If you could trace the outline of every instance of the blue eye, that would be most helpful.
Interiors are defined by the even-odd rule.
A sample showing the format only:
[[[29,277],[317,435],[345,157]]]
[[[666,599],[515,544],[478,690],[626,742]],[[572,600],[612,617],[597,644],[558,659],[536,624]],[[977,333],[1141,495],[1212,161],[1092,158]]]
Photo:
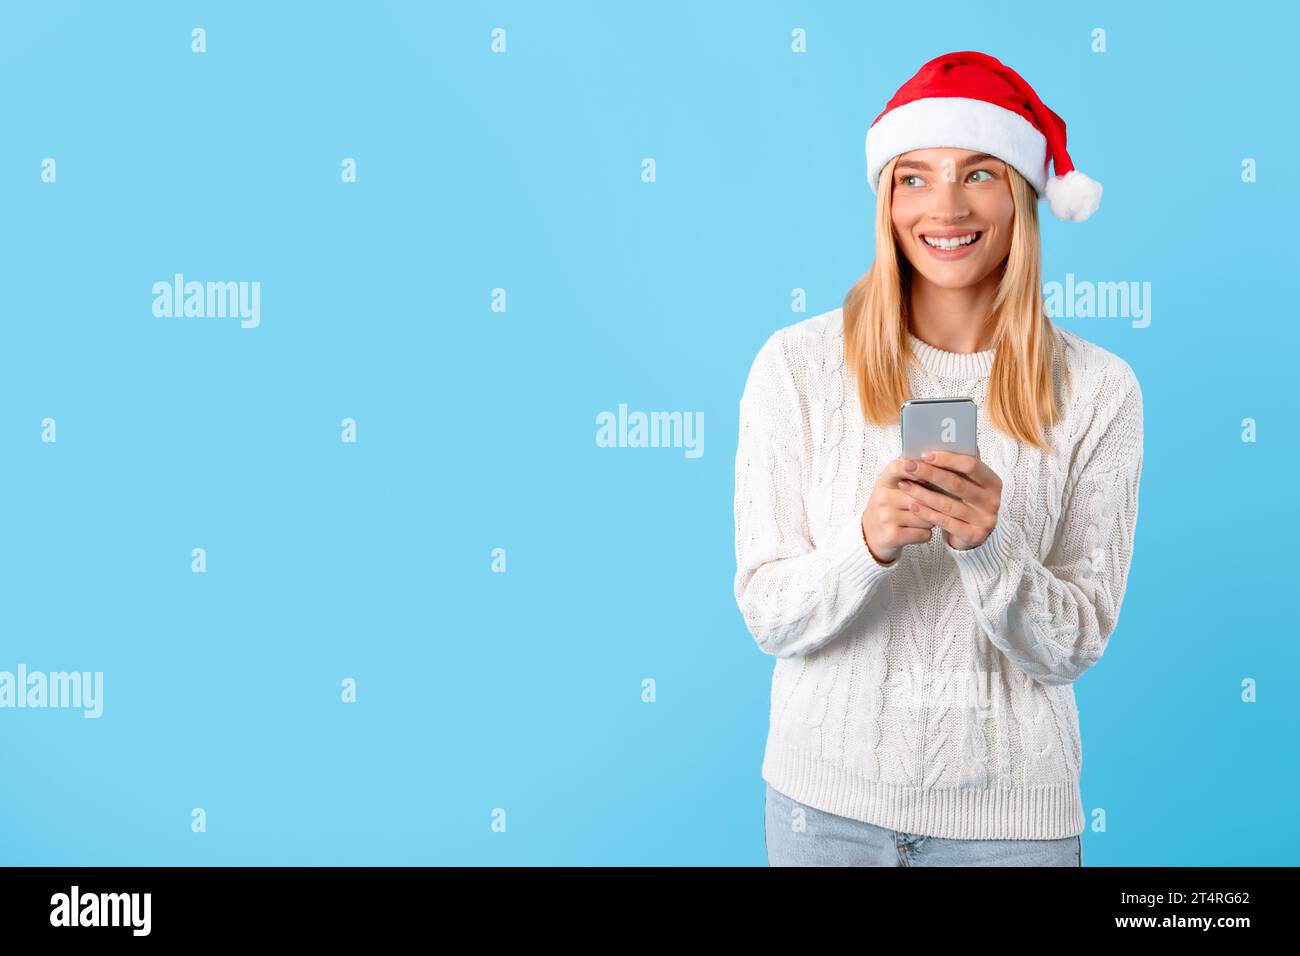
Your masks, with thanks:
[[[975,180],[978,182],[988,182],[995,178],[989,170],[983,169],[979,169],[972,172],[971,176],[982,173],[989,178],[982,180]],[[904,186],[908,186],[908,180],[915,179],[920,180],[920,176],[916,174],[905,174],[899,178],[898,182]]]

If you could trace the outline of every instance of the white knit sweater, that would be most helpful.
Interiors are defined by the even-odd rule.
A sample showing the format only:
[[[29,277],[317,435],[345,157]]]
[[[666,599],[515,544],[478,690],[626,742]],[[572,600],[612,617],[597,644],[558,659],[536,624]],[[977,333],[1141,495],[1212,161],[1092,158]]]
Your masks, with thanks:
[[[1117,624],[1133,549],[1143,451],[1143,402],[1136,376],[1123,358],[1057,327],[1072,378],[1070,394],[1056,371],[1065,417],[1047,430],[1052,453],[1018,442],[991,426],[985,395],[995,352],[951,353],[908,335],[916,363],[908,362],[912,397],[970,396],[977,401],[979,454],[1004,482],[997,527],[978,548],[954,551],[936,527],[928,543],[906,545],[896,561],[881,566],[866,548],[859,521],[879,472],[901,453],[899,426],[873,427],[862,418],[853,375],[844,363],[841,309],[778,329],[758,351],[742,395],[735,482],[736,598],[747,628],[762,651],[775,657],[763,776],[776,790],[818,809],[908,833],[950,838],[1055,839],[1080,834],[1086,825],[1079,789],[1082,749],[1072,682],[1100,659]]]

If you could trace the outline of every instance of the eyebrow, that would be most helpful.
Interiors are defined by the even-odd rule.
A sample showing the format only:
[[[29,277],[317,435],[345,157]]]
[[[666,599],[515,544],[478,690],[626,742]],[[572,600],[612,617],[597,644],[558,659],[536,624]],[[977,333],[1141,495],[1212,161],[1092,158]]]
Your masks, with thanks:
[[[964,168],[966,166],[990,160],[998,160],[998,158],[987,153],[977,153],[963,160],[959,165]],[[901,160],[896,164],[895,169],[912,168],[922,170],[928,172],[932,171],[930,166],[924,163],[914,160]]]

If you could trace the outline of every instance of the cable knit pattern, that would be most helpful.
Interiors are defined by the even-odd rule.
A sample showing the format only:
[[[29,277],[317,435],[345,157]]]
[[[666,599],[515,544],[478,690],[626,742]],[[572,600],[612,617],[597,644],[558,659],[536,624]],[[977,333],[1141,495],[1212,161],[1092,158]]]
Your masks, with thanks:
[[[780,792],[822,810],[912,834],[981,839],[1057,839],[1082,833],[1085,821],[1079,790],[1082,750],[1072,682],[1100,659],[1117,624],[1133,550],[1143,449],[1143,394],[1126,361],[1064,329],[1055,329],[1072,382],[1055,373],[1064,418],[1047,430],[1050,452],[1022,444],[990,426],[985,398],[995,352],[950,353],[910,336],[909,382],[913,397],[970,396],[979,406],[977,437],[981,456],[1004,482],[997,527],[978,548],[950,549],[937,527],[928,542],[906,546],[897,561],[881,566],[866,547],[859,521],[879,472],[902,451],[898,424],[868,426],[858,406],[856,382],[845,363],[841,311],[837,309],[780,329],[766,340],[751,367],[742,398],[735,478],[736,601],[758,649],[774,657],[769,732],[761,775]]]

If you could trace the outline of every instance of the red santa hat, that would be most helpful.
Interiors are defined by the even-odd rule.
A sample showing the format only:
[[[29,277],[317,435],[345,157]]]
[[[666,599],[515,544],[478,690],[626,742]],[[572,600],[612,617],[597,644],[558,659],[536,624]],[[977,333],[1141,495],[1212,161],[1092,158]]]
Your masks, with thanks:
[[[923,65],[896,93],[873,123],[866,134],[866,156],[871,192],[877,193],[879,175],[891,158],[914,149],[949,147],[985,152],[1000,158],[1021,173],[1034,187],[1039,198],[1046,196],[1054,216],[1068,221],[1084,221],[1098,208],[1103,186],[1074,168],[1066,149],[1066,126],[1059,116],[1043,104],[1029,84],[1020,75],[991,56],[973,50],[942,54]],[[1048,160],[1056,173],[1048,178]]]

